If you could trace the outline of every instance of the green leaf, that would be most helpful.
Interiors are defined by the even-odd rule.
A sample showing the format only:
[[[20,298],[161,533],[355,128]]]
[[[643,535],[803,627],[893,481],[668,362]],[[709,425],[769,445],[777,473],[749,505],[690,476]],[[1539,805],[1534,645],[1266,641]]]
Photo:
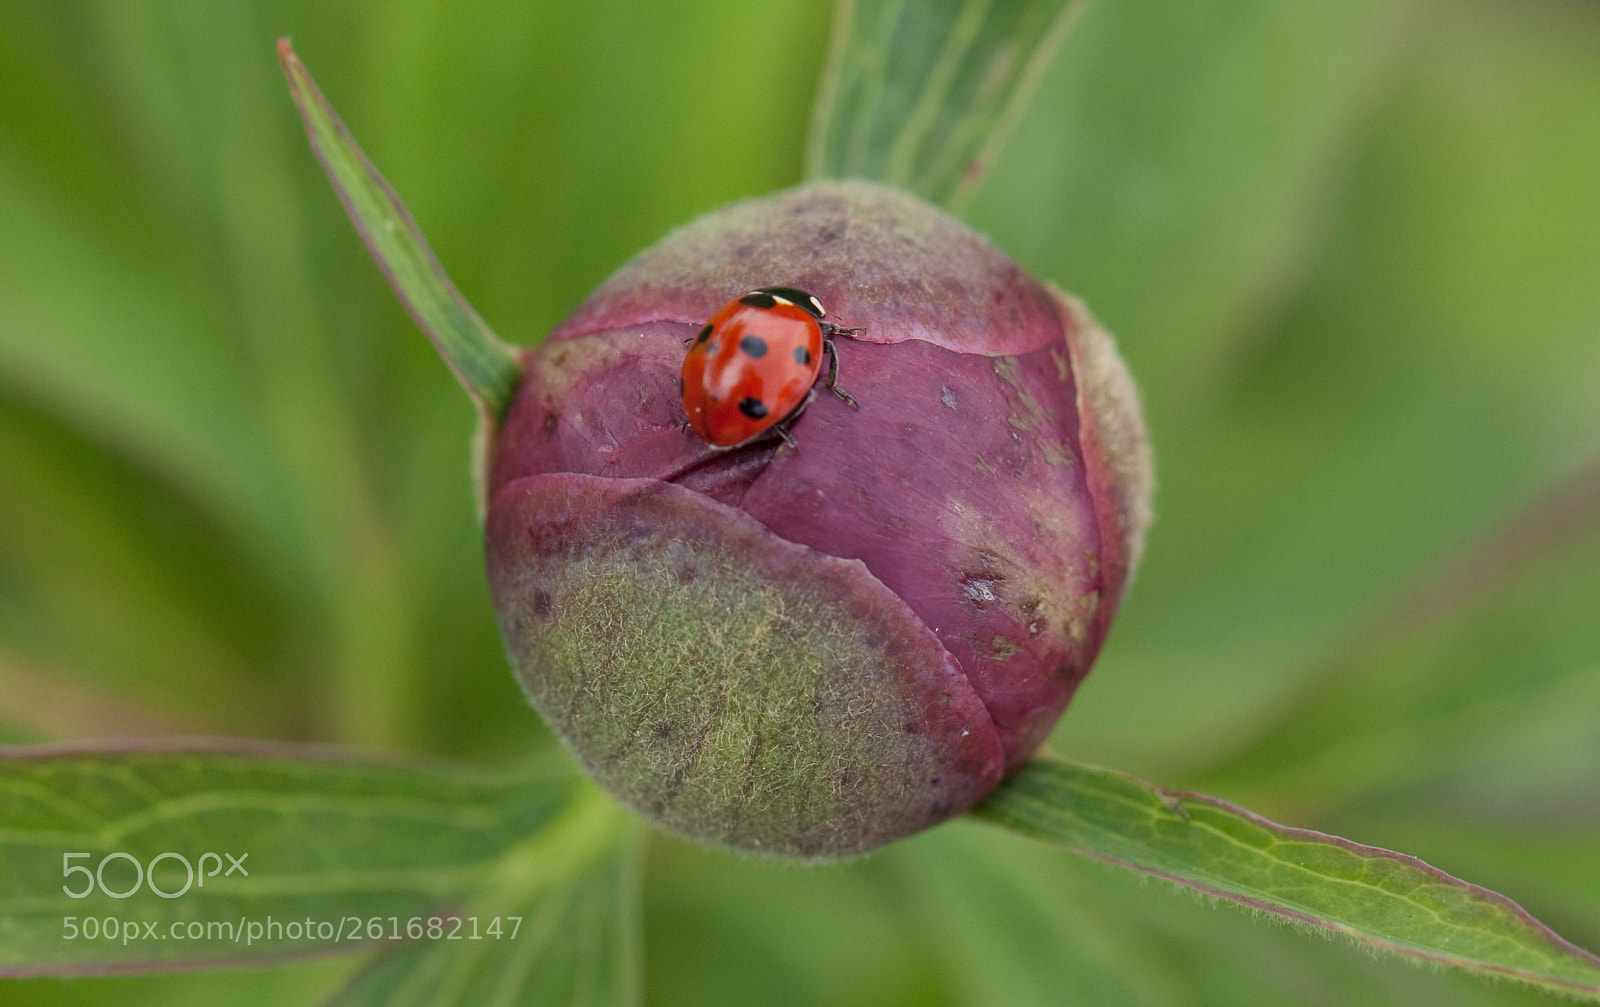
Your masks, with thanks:
[[[1006,782],[974,812],[977,816],[1029,836],[1146,873],[1294,922],[1339,932],[1371,947],[1600,1000],[1600,958],[1562,939],[1505,897],[1454,878],[1414,858],[1307,830],[1283,827],[1214,797],[1159,788],[1124,773],[1040,758]]]
[[[278,40],[279,57],[313,149],[356,228],[401,301],[433,343],[466,391],[487,415],[497,421],[508,407],[520,375],[520,364],[513,348],[501,341],[460,294],[432,252],[417,223],[396,194],[365,155],[294,52],[287,38]]]
[[[597,794],[564,823],[508,854],[494,878],[474,899],[447,915],[417,922],[425,936],[381,956],[332,1001],[331,1007],[408,1004],[433,1007],[524,1004],[623,1005],[638,1002],[637,938],[638,838],[618,843],[614,835],[624,816],[618,807]]]
[[[368,950],[367,925],[376,918],[385,932],[452,905],[470,904],[476,893],[541,870],[549,877],[583,866],[560,843],[575,830],[593,840],[601,831],[571,822],[596,818],[599,798],[562,764],[548,763],[497,778],[466,771],[358,761],[324,751],[242,745],[230,749],[76,751],[16,748],[0,759],[0,974],[73,974],[250,962],[301,954]],[[118,940],[103,936],[109,920],[115,921]],[[299,929],[268,930],[269,921]],[[358,920],[362,937],[350,938]]]
[[[1059,850],[975,821],[961,820],[894,847],[891,855],[901,874],[905,899],[896,922],[916,921],[912,937],[929,955],[929,966],[946,976],[949,1003],[962,1006],[1051,1007],[1063,1004],[1126,1007],[1239,1007],[1303,1007],[1310,999],[1322,1007],[1368,1007],[1375,1004],[1447,1004],[1453,1007],[1549,1003],[1547,994],[1503,983],[1489,984],[1461,972],[1444,976],[1393,956],[1353,954],[1343,942],[1308,939],[1289,927],[1267,926],[1243,913],[1222,911],[1195,898],[1175,898],[1171,888],[1085,858],[1062,856]]]
[[[1085,0],[939,0],[930,3],[901,0],[838,0],[831,49],[813,113],[807,152],[807,177],[862,177],[897,186],[936,203],[957,207],[971,194],[993,163],[1022,114],[1052,56],[1085,5]]]

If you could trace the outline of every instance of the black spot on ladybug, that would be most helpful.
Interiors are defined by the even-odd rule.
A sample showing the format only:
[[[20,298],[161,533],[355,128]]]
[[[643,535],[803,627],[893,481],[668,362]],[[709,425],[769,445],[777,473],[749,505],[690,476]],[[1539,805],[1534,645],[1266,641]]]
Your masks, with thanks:
[[[745,295],[740,298],[740,303],[750,306],[765,309],[774,308],[777,302],[775,298],[764,291],[757,290]]]
[[[741,339],[739,345],[740,349],[753,358],[761,358],[765,356],[768,350],[767,343],[761,337],[754,335],[747,335]]]
[[[803,346],[796,346],[793,352],[793,356],[797,363],[803,366],[808,366],[812,358],[807,348]]]
[[[761,400],[751,397],[743,397],[738,404],[739,411],[749,418],[758,420],[767,416],[769,411],[767,407]]]
[[[700,331],[696,339],[696,345],[702,344],[711,336],[713,329],[712,324],[706,324]]]

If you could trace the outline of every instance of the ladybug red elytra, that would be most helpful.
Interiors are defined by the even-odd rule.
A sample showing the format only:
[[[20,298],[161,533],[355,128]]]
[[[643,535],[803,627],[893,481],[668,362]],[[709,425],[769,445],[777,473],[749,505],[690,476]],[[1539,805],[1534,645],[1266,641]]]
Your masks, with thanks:
[[[824,351],[830,360],[826,386],[854,409],[857,402],[837,385],[838,359],[832,337],[862,330],[843,328],[825,320],[823,304],[813,295],[793,287],[771,286],[754,290],[721,306],[692,340],[682,367],[680,388],[688,426],[713,447],[736,448],[772,431],[793,448],[797,446],[787,429],[812,401]]]

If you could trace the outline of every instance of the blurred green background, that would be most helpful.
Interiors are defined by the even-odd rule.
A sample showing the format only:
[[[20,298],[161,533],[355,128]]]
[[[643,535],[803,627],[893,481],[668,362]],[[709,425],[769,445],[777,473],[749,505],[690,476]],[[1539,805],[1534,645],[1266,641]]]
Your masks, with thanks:
[[[968,218],[1029,268],[1081,295],[1119,338],[1146,397],[1161,479],[1148,557],[1103,657],[1054,736],[1058,751],[1230,798],[1274,818],[1400,849],[1511,896],[1572,940],[1600,950],[1600,6],[1580,0],[1097,1],[1079,23]],[[831,13],[824,2],[208,2],[0,0],[0,742],[193,733],[331,741],[493,760],[551,743],[508,675],[491,617],[466,471],[471,409],[369,261],[308,149],[273,55],[284,33],[417,216],[460,287],[505,338],[533,342],[624,258],[701,211],[793,183]],[[1502,1004],[1544,1002],[1542,996],[1373,957],[967,823],[956,823],[842,868],[755,864],[660,838],[651,841],[645,905],[648,1004]],[[4,1004],[266,1004],[314,1002],[358,962],[337,959],[267,970],[168,977],[0,982]]]

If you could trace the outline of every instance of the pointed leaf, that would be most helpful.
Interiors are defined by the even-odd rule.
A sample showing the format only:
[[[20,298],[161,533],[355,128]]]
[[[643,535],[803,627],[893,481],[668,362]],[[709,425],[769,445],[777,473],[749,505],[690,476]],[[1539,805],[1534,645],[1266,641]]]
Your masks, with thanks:
[[[993,163],[1028,102],[1052,56],[1083,7],[1085,0],[943,0],[909,3],[904,0],[839,0],[830,52],[812,118],[807,155],[807,177],[866,178],[901,187],[935,203],[954,206],[964,202]]]
[[[313,149],[356,228],[398,296],[472,398],[495,420],[502,416],[515,389],[521,369],[514,350],[496,336],[455,287],[433,253],[410,212],[366,156],[294,52],[287,38],[278,40],[279,57]]]
[[[367,950],[373,944],[372,920],[385,939],[412,917],[462,903],[505,868],[502,858],[561,817],[583,790],[566,765],[550,763],[498,779],[457,769],[358,761],[318,749],[237,745],[232,749],[73,751],[58,748],[12,749],[0,757],[0,974],[74,974],[251,962],[310,953]]]
[[[1008,780],[974,812],[979,817],[1032,837],[1131,868],[1294,922],[1339,932],[1373,948],[1509,978],[1600,1001],[1600,958],[1562,939],[1507,898],[1450,876],[1414,858],[1307,830],[1284,827],[1213,797],[1159,788],[1121,772],[1039,758]]]
[[[1113,1004],[1117,1007],[1239,1007],[1305,1007],[1309,999],[1322,1007],[1368,1007],[1375,1004],[1524,1005],[1543,996],[1459,977],[1443,977],[1396,957],[1352,954],[1345,942],[1309,939],[1287,927],[1264,926],[1242,913],[1221,911],[1194,898],[1175,898],[1168,886],[1144,884],[1142,875],[1118,871],[976,822],[961,821],[894,848],[908,900],[900,918],[918,921],[920,942],[950,981],[952,1004],[1051,1007],[1063,1004]]]

